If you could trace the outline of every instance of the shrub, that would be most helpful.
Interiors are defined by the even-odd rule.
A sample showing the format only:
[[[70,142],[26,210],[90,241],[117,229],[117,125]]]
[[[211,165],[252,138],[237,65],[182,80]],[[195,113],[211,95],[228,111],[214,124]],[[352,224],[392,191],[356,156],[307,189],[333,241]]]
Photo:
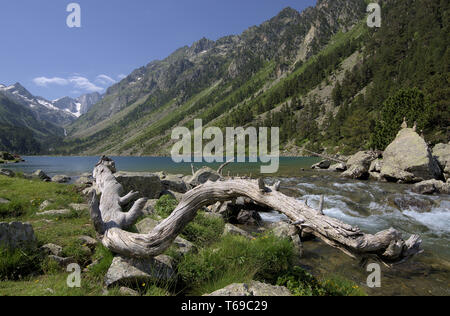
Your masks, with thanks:
[[[40,268],[40,257],[35,249],[14,249],[0,248],[0,280],[16,280],[21,279],[26,276],[32,273],[39,273],[41,269]]]
[[[292,243],[287,239],[281,239],[272,235],[268,235],[257,239],[251,240],[241,236],[226,236],[217,243],[201,250],[196,254],[187,254],[177,267],[181,278],[188,286],[193,293],[199,295],[214,291],[231,283],[238,283],[247,282],[255,278],[264,281],[271,281],[283,271],[287,271],[292,261],[294,253]]]
[[[206,246],[218,241],[219,241],[224,229],[225,223],[221,218],[213,218],[205,216],[204,212],[199,212],[195,219],[190,223],[186,227],[182,233],[182,237],[190,241],[199,246]]]
[[[286,286],[294,296],[362,296],[366,294],[356,285],[350,281],[339,277],[335,277],[322,281],[320,281],[300,267],[293,267],[289,272],[278,278],[277,285]]]
[[[162,218],[166,218],[171,214],[178,204],[178,202],[172,196],[168,195],[163,195],[157,202],[155,206],[155,214],[161,216]]]

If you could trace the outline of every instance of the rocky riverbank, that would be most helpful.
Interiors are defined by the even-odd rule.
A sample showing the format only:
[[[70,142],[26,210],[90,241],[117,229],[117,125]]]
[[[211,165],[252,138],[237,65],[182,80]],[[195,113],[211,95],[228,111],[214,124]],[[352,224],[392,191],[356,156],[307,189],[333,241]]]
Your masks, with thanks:
[[[0,152],[0,164],[17,163],[25,161],[18,155],[14,155],[7,152],[1,151]]]
[[[366,151],[361,151],[350,157],[340,157],[341,162],[333,161],[326,159],[312,166],[313,169],[326,170],[341,172],[343,177],[352,179],[365,180],[371,179],[378,181],[400,183],[413,183],[415,192],[421,194],[450,194],[450,143],[446,144],[437,144],[434,148],[430,148],[422,137],[418,135],[414,128],[403,128],[398,134],[394,141],[388,146],[384,152]]]

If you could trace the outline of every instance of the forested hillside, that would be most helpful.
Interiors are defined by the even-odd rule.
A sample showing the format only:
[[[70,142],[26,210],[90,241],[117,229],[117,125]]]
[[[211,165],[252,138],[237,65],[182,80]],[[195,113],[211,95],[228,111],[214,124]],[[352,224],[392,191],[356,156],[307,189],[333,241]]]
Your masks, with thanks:
[[[319,151],[348,153],[363,149],[374,148],[383,149],[394,137],[405,115],[411,127],[415,121],[429,142],[447,142],[449,138],[449,78],[448,23],[449,1],[433,0],[400,0],[382,1],[382,27],[372,29],[366,26],[365,0],[341,1],[320,0],[316,6],[301,13],[289,8],[261,26],[253,27],[238,36],[230,36],[214,41],[203,39],[191,46],[180,49],[163,61],[156,61],[135,71],[123,81],[109,89],[104,99],[68,128],[69,138],[58,146],[61,154],[99,154],[152,155],[169,154],[172,143],[169,136],[175,126],[193,127],[193,119],[202,118],[204,125],[222,126],[280,126],[283,154],[302,154],[301,148]]]

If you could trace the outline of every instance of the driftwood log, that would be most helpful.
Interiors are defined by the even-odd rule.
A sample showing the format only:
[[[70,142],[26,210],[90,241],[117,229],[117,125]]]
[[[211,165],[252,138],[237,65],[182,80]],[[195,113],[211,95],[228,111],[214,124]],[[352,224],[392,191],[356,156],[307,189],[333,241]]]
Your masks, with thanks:
[[[171,215],[163,221],[148,234],[137,234],[123,230],[132,225],[140,215],[146,199],[137,200],[127,213],[122,211],[122,206],[131,201],[138,193],[130,192],[122,197],[122,187],[116,180],[114,176],[115,168],[114,162],[104,156],[96,166],[93,173],[98,189],[101,193],[100,201],[94,193],[91,202],[91,217],[97,232],[103,235],[102,240],[103,245],[115,253],[130,257],[143,258],[157,256],[169,248],[177,236],[182,232],[186,225],[194,219],[199,209],[206,206],[212,205],[219,201],[228,201],[240,197],[247,197],[259,204],[278,211],[284,214],[296,225],[306,232],[312,234],[331,246],[339,249],[353,258],[376,258],[387,264],[400,263],[421,252],[420,246],[422,241],[418,235],[413,235],[406,241],[402,239],[401,233],[392,228],[373,235],[364,233],[357,227],[353,227],[339,220],[323,215],[321,211],[309,207],[305,203],[294,198],[289,197],[278,191],[280,184],[276,184],[272,187],[266,187],[262,180],[245,180],[241,179],[212,182],[210,181],[187,192]]]

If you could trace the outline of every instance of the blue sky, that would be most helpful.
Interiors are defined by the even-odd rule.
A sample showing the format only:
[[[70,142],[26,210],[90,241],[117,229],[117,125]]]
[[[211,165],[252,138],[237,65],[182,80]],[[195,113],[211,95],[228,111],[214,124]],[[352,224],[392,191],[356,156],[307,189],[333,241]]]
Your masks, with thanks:
[[[250,26],[257,25],[274,16],[285,7],[289,6],[300,11],[315,4],[314,0],[129,0],[16,0],[2,2],[0,9],[0,84],[9,85],[19,81],[32,93],[51,100],[64,96],[75,96],[94,91],[104,92],[105,88],[137,68],[157,59],[163,59],[178,48],[192,43],[203,37],[215,40],[225,35],[239,34]],[[69,28],[66,24],[68,13],[65,8],[74,1],[81,6],[81,28]]]

